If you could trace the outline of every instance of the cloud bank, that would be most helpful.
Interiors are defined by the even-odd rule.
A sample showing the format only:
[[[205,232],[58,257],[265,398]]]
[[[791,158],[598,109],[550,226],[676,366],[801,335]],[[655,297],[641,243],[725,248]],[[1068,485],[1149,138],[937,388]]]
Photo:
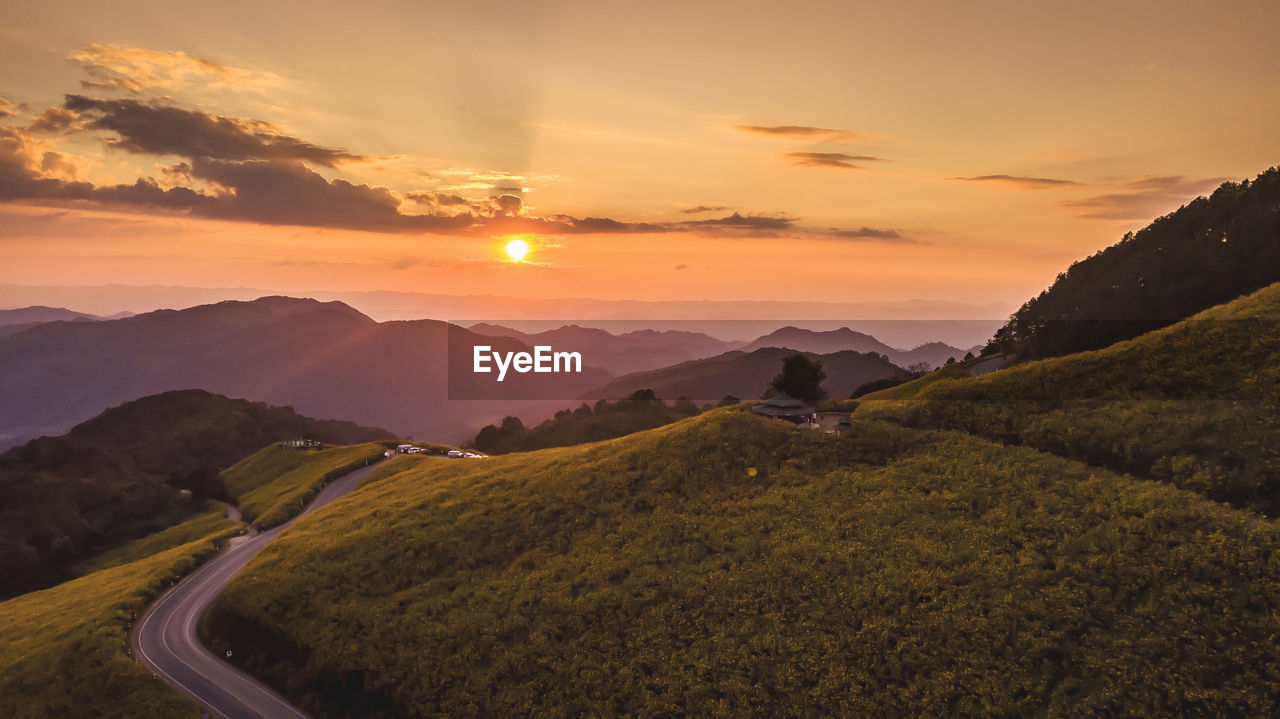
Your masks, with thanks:
[[[866,228],[812,228],[784,215],[734,213],[717,217],[676,221],[631,221],[605,217],[529,213],[523,198],[522,178],[504,173],[478,173],[460,168],[440,171],[445,176],[467,178],[464,183],[406,192],[321,175],[316,169],[371,162],[377,158],[340,148],[327,147],[296,137],[269,123],[184,108],[165,101],[68,95],[62,104],[42,111],[25,129],[0,124],[0,201],[22,201],[58,205],[81,203],[182,214],[209,219],[393,233],[420,233],[485,236],[521,232],[555,235],[597,234],[690,233],[715,237],[786,237],[895,242],[911,242],[895,230]],[[52,150],[52,138],[71,137],[103,143],[110,150],[167,162],[157,165],[159,178],[142,176],[131,183],[97,184],[79,179],[81,160]],[[223,72],[187,56],[167,58],[175,66],[221,78]],[[873,158],[827,152],[826,161],[841,165]],[[721,212],[728,208],[699,206],[686,213]],[[484,198],[466,197],[465,191],[486,190]]]

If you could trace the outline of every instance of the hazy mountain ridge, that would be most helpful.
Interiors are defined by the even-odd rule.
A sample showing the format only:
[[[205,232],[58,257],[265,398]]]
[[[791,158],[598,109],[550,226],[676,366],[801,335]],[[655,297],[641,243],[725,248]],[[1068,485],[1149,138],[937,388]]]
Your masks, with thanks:
[[[248,302],[227,301],[180,310],[161,310],[114,321],[48,322],[0,340],[0,392],[6,397],[7,411],[0,419],[0,448],[40,434],[57,434],[110,406],[142,396],[192,386],[222,394],[295,407],[309,415],[341,417],[401,433],[461,442],[506,414],[518,414],[536,422],[582,397],[597,399],[592,389],[604,387],[616,399],[647,387],[672,400],[682,395],[717,400],[727,394],[753,398],[778,368],[772,355],[736,365],[702,369],[699,382],[639,383],[620,389],[608,382],[633,366],[669,371],[659,379],[673,379],[688,371],[687,358],[715,357],[736,344],[696,332],[643,330],[614,334],[601,329],[573,326],[532,334],[490,325],[476,328],[481,334],[436,320],[378,322],[342,303],[274,296]],[[500,386],[489,376],[471,374],[471,346],[485,343],[497,351],[522,351],[537,343],[584,354],[584,372],[574,375],[509,375]],[[840,354],[828,366],[832,396],[846,396],[863,382],[894,374],[897,369],[870,359]],[[835,339],[840,347],[854,336],[887,353],[896,351],[868,336],[849,331],[826,333],[796,330],[796,338]]]
[[[711,356],[736,347],[741,343],[723,341],[702,333],[683,331],[641,330],[615,334],[603,329],[569,324],[556,329],[535,333],[528,333],[499,325],[481,323],[468,327],[470,331],[483,335],[512,337],[530,346],[549,345],[556,349],[581,352],[585,360],[616,375],[663,367],[694,359]]]
[[[104,318],[91,314],[73,311],[65,308],[34,305],[22,308],[4,310],[0,310],[0,327],[15,325],[29,325],[57,321],[92,320],[100,320]]]
[[[790,348],[764,347],[751,351],[735,350],[713,357],[689,361],[670,367],[627,375],[613,380],[582,395],[583,399],[622,399],[641,389],[652,389],[659,397],[672,398],[684,397],[701,401],[716,401],[730,395],[743,399],[756,399],[766,392],[770,381],[780,370],[784,358],[798,351]],[[849,397],[855,389],[872,380],[903,374],[903,370],[878,354],[845,350],[826,354],[803,352],[808,356],[822,363],[827,379],[822,383],[831,397]]]
[[[250,302],[231,301],[180,310],[164,310],[115,321],[49,323],[0,340],[0,393],[6,397],[7,411],[0,419],[0,446],[41,434],[56,434],[110,406],[142,396],[174,389],[197,387],[222,394],[295,407],[308,415],[341,417],[411,435],[432,430],[461,440],[472,435],[495,410],[492,404],[451,402],[449,396],[514,398],[548,396],[570,398],[611,376],[590,366],[577,375],[512,375],[499,387],[488,377],[449,372],[451,358],[461,367],[469,367],[472,343],[488,344],[503,352],[528,349],[516,340],[483,338],[462,328],[431,320],[378,323],[342,303],[270,296]],[[478,418],[476,427],[467,427],[468,418]]]
[[[869,335],[846,327],[827,331],[809,330],[788,325],[753,341],[740,349],[747,351],[768,347],[781,347],[809,353],[824,354],[849,350],[863,353],[872,352],[886,356],[894,364],[903,368],[923,362],[934,368],[942,365],[952,358],[959,360],[969,351],[936,341],[928,342],[909,350],[894,348]]]
[[[8,310],[0,310],[0,337],[16,334],[27,330],[39,325],[51,322],[71,321],[76,322],[99,321],[107,318],[60,308],[41,306],[32,306],[28,307]]]

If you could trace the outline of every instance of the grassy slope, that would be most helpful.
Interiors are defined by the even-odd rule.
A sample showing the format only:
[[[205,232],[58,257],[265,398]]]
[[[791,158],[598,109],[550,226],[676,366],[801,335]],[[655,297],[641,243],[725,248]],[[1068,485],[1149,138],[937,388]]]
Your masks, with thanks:
[[[970,376],[961,364],[946,365],[921,377],[899,385],[867,394],[856,400],[860,402],[866,400],[894,400],[912,398],[924,389],[942,380],[962,379]]]
[[[233,530],[239,530],[241,523],[228,519],[224,508],[220,506],[216,509],[161,531],[133,541],[121,547],[111,550],[76,568],[78,575],[84,575],[144,559],[178,546]]]
[[[1280,583],[1277,525],[1164,484],[1137,481],[1045,454],[959,435],[857,420],[850,435],[837,439],[729,409],[616,440],[470,462],[393,462],[342,504],[304,521],[268,549],[216,604],[212,624],[219,643],[319,716],[519,715],[1021,715],[1059,712],[1158,715],[1180,712],[1261,715],[1280,711]]]
[[[296,515],[328,481],[380,457],[386,448],[382,443],[373,442],[365,444],[331,447],[320,450],[295,450],[273,445],[261,450],[223,472],[221,476],[230,493],[237,498],[245,520],[263,528],[277,525]]]
[[[1275,515],[1280,511],[1280,290],[1277,284],[1144,336],[1099,350],[1018,365],[976,378],[929,377],[863,399],[858,416],[889,419],[913,426],[955,428],[1011,444],[1024,444],[1065,457],[1191,488],[1211,498]]]
[[[270,442],[307,436],[333,443],[352,443],[391,438],[387,432],[340,421],[309,419],[288,408],[228,398],[200,390],[178,390],[147,396],[110,408],[59,437],[42,437],[0,454],[0,598],[47,587],[76,576],[75,566],[93,562],[101,553],[117,549],[129,541],[169,528],[202,511],[202,505],[180,495],[178,489],[189,489],[198,497],[228,498],[216,474]]]
[[[34,592],[0,603],[0,716],[15,719],[58,717],[198,717],[196,708],[157,680],[128,654],[128,624],[163,590],[214,552],[214,541],[235,534],[239,525],[223,520],[224,526],[203,516],[178,527],[194,532],[210,530],[199,538],[134,561],[98,571],[48,589]]]
[[[187,573],[213,552],[213,541],[239,533],[241,524],[227,519],[221,508],[126,544],[76,568],[85,576],[42,591],[30,593],[0,604],[0,717],[89,716],[195,716],[190,705],[153,678],[127,654],[127,624],[173,580]],[[242,496],[247,516],[259,516],[259,522],[270,526],[285,521],[331,477],[339,475],[384,451],[380,442],[314,451],[287,450],[273,444],[231,468],[223,475],[234,495]]]
[[[574,410],[564,410],[535,426],[512,431],[491,425],[481,430],[472,444],[480,451],[494,454],[568,446],[618,437],[668,424],[698,414],[698,408],[691,402],[680,403],[670,406],[656,398],[652,400],[623,399],[612,403],[602,400],[592,406],[584,403]]]

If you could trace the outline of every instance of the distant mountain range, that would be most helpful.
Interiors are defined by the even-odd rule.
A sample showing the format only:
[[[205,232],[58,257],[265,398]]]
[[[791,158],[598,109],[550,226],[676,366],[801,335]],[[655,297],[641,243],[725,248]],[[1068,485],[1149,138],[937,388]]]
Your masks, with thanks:
[[[61,308],[41,306],[37,305],[20,309],[0,310],[0,337],[16,334],[41,324],[62,321],[98,321],[106,319],[115,319],[119,317],[108,318]],[[128,313],[121,313],[121,316],[132,316]]]
[[[97,320],[103,319],[98,316],[84,313],[76,312],[63,308],[40,306],[31,306],[25,308],[5,310],[0,310],[0,326],[31,325],[56,321]]]
[[[783,348],[807,353],[828,354],[846,351],[879,353],[901,368],[924,362],[931,369],[946,363],[952,357],[958,360],[971,350],[976,352],[980,347],[965,349],[938,342],[930,342],[909,350],[895,348],[870,335],[846,327],[827,331],[812,330],[786,326],[747,343],[725,341],[697,332],[648,330],[614,334],[601,329],[570,325],[538,333],[527,333],[503,326],[484,323],[470,326],[470,331],[485,335],[510,337],[529,345],[542,344],[580,348],[593,364],[618,375],[667,367],[686,361],[711,357],[733,350],[749,352],[764,348]]]
[[[6,407],[0,418],[0,448],[40,434],[57,434],[115,404],[165,390],[193,388],[294,407],[311,416],[340,418],[385,427],[403,435],[467,438],[522,396],[570,398],[609,379],[610,373],[586,366],[580,375],[508,376],[496,401],[450,402],[449,396],[488,397],[483,381],[466,371],[449,380],[450,359],[459,367],[470,362],[473,344],[485,344],[502,351],[522,351],[528,347],[508,338],[487,338],[436,320],[378,323],[343,303],[270,296],[249,302],[224,302],[177,311],[163,310],[115,321],[49,322],[0,340],[0,392]],[[546,416],[564,403],[544,404]]]
[[[615,334],[602,329],[568,325],[552,330],[536,333],[527,333],[499,325],[481,323],[470,327],[470,331],[483,335],[511,337],[529,346],[547,345],[580,351],[594,366],[603,368],[616,375],[664,367],[695,359],[716,355],[737,347],[741,343],[727,342],[698,332],[644,330]]]
[[[728,395],[743,399],[756,399],[765,393],[771,380],[780,371],[783,358],[796,353],[793,348],[763,347],[751,351],[735,350],[714,357],[690,361],[669,367],[625,375],[584,394],[583,399],[615,399],[627,397],[638,389],[652,389],[660,398],[671,399],[683,396],[697,401],[718,400]],[[904,371],[879,354],[844,350],[825,354],[805,352],[808,356],[821,362],[827,378],[822,384],[831,397],[847,398],[861,385],[876,379],[901,375]]]
[[[870,335],[852,330],[846,327],[828,331],[818,331],[786,326],[755,340],[740,349],[748,351],[769,347],[783,347],[804,352],[822,354],[851,350],[860,353],[873,352],[887,357],[889,361],[901,368],[924,362],[931,368],[942,366],[949,358],[961,359],[969,350],[958,348],[939,342],[929,342],[908,351],[891,347]]]
[[[823,357],[831,396],[844,397],[866,381],[900,374],[899,368],[922,362],[935,366],[965,351],[936,341],[908,351],[893,348],[871,336],[845,328],[825,332],[785,327],[743,346],[698,332],[643,330],[618,333],[573,324],[534,334],[488,323],[466,328],[436,320],[377,322],[344,303],[268,296],[252,301],[227,301],[180,310],[162,310],[114,320],[58,308],[36,307],[0,312],[0,353],[0,394],[6,405],[0,420],[0,449],[42,434],[57,434],[113,405],[157,392],[193,388],[292,407],[311,416],[339,418],[384,427],[399,434],[449,441],[468,439],[481,427],[514,412],[535,422],[583,398],[624,397],[639,389],[652,389],[664,398],[717,399],[726,394],[754,399],[778,370],[783,356],[797,350]],[[521,352],[539,344],[583,354],[581,374],[509,374],[503,383],[471,372],[474,345],[487,345],[500,352]]]

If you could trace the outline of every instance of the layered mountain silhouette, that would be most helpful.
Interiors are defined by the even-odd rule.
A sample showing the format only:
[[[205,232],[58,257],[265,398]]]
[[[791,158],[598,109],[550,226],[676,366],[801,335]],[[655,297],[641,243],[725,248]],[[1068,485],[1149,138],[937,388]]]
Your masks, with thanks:
[[[641,389],[652,389],[659,397],[684,397],[696,400],[717,400],[729,395],[743,399],[755,399],[766,393],[771,379],[780,371],[784,357],[797,353],[793,348],[764,347],[751,351],[735,350],[714,357],[689,361],[670,367],[624,375],[584,394],[583,399],[622,399]],[[825,354],[805,352],[808,357],[820,361],[827,376],[823,386],[831,397],[849,397],[856,388],[870,381],[903,374],[903,370],[878,353],[844,350]]]
[[[617,375],[669,366],[685,361],[713,356],[735,348],[741,343],[723,341],[702,333],[685,331],[643,330],[614,334],[602,329],[569,325],[538,333],[527,333],[498,325],[481,323],[470,327],[470,331],[483,335],[509,337],[530,346],[543,345],[568,348],[579,351],[591,365],[605,369]]]
[[[63,308],[40,306],[32,306],[23,308],[7,310],[0,310],[0,337],[16,334],[41,324],[63,321],[97,321],[105,318],[94,315],[74,311]]]
[[[59,434],[108,407],[139,397],[174,389],[194,388],[292,407],[310,416],[339,418],[385,427],[398,433],[465,438],[522,397],[570,398],[609,379],[610,374],[588,366],[575,375],[510,375],[499,388],[487,377],[458,372],[451,387],[448,373],[451,357],[457,367],[470,362],[473,344],[486,344],[498,351],[523,351],[529,348],[513,339],[484,337],[440,321],[427,320],[378,323],[343,303],[270,296],[249,302],[231,301],[179,310],[162,310],[116,321],[46,323],[0,340],[0,392],[6,408],[0,419],[0,446],[9,446],[40,434]],[[493,402],[450,402],[451,391],[454,397],[495,398]]]
[[[850,350],[862,353],[873,352],[884,356],[896,366],[905,367],[923,362],[928,364],[930,368],[941,366],[950,358],[961,359],[968,351],[939,342],[930,342],[909,350],[893,348],[872,336],[846,327],[828,331],[818,331],[786,326],[755,340],[740,349],[748,351],[769,347],[782,347],[809,353],[825,354]]]
[[[618,334],[572,324],[542,333],[526,333],[495,325],[478,325],[469,329],[434,320],[378,322],[344,303],[274,296],[250,301],[228,301],[180,310],[160,310],[113,321],[55,308],[32,308],[0,314],[23,328],[0,339],[0,393],[6,409],[0,419],[0,449],[40,435],[56,435],[114,405],[143,396],[176,389],[197,389],[295,408],[309,416],[339,418],[383,427],[405,436],[428,436],[458,442],[509,413],[537,420],[582,398],[620,398],[648,388],[667,398],[757,397],[780,367],[781,358],[797,350],[823,356],[831,396],[845,397],[866,381],[900,374],[899,368],[923,361],[935,366],[963,351],[935,342],[904,352],[850,329],[821,332],[785,327],[736,351],[735,344],[696,332],[643,330]],[[471,372],[475,345],[487,345],[495,352],[522,352],[538,345],[582,353],[582,372],[569,374],[507,373],[504,381]]]

